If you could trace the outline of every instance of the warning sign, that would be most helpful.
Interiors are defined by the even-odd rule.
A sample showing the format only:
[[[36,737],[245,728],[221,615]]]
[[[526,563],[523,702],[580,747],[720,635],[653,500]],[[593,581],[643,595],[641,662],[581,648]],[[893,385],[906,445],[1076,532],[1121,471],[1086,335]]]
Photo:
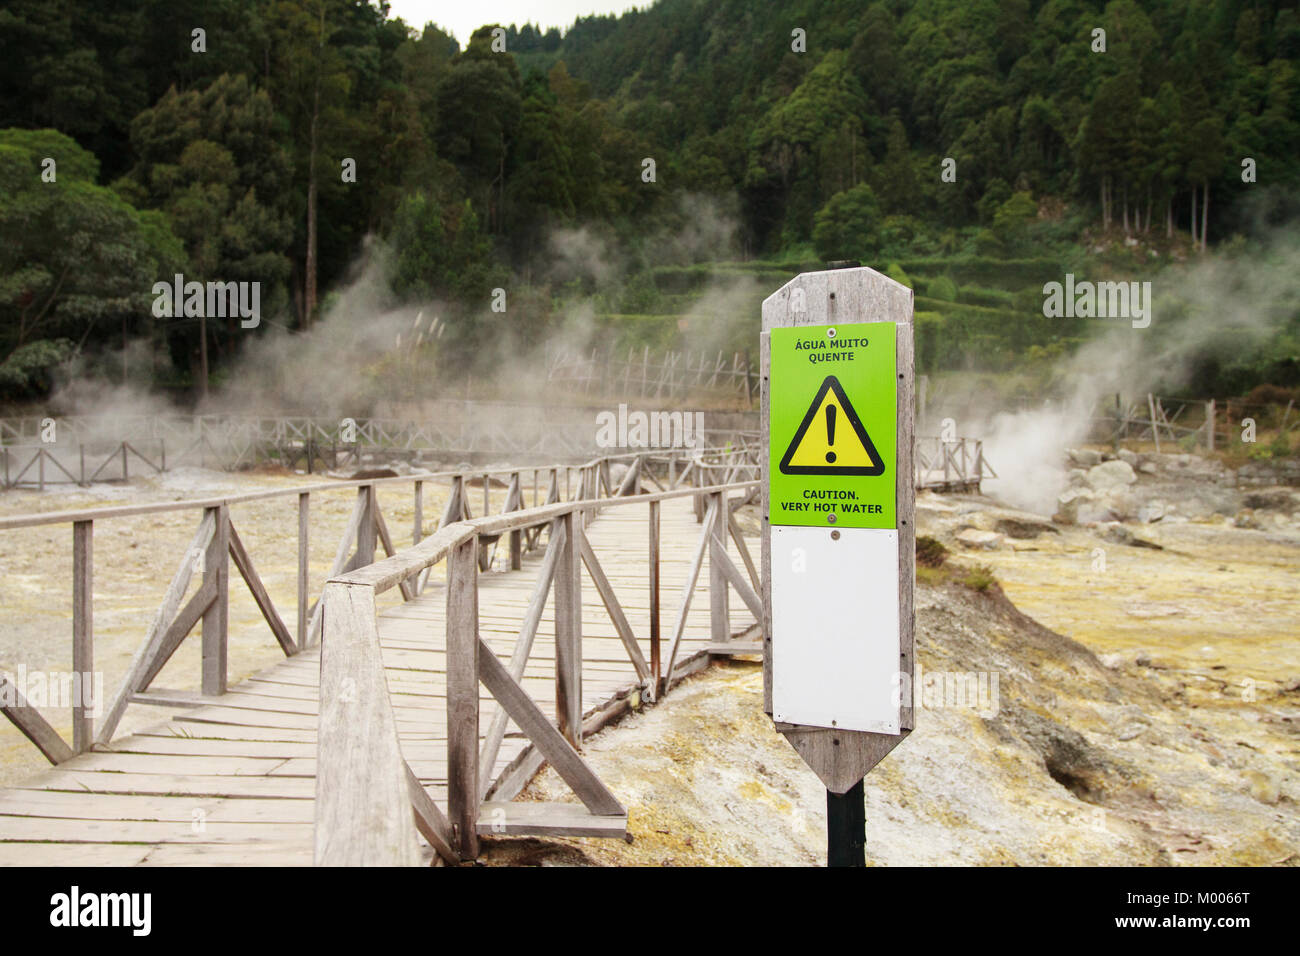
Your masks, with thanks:
[[[883,474],[885,466],[836,376],[826,377],[780,462],[780,472],[789,475],[844,475],[877,476]]]
[[[897,400],[895,330],[894,323],[866,323],[834,326],[795,326],[770,330],[769,423],[769,492],[770,520],[773,525],[895,529]]]

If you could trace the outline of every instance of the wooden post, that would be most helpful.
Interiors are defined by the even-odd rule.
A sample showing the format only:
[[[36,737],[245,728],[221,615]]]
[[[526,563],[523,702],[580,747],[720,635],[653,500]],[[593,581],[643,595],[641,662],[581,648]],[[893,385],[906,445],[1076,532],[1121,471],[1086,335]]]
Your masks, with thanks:
[[[760,370],[763,387],[760,417],[764,446],[772,441],[771,381],[774,376],[772,330],[806,326],[834,326],[859,322],[889,322],[894,324],[895,369],[897,373],[895,462],[887,462],[885,474],[892,476],[897,522],[898,673],[912,681],[914,660],[915,482],[913,292],[869,268],[803,273],[763,301]],[[855,730],[806,724],[776,725],[803,759],[816,772],[831,794],[846,794],[914,728],[914,714],[908,694],[898,701],[898,732]],[[798,625],[788,625],[784,636],[773,631],[774,552],[772,527],[773,509],[771,479],[762,484],[762,605],[765,640],[764,671],[764,710],[773,714],[773,642],[797,638]],[[864,632],[877,636],[879,625],[863,621]],[[769,448],[763,447],[759,459],[766,458]]]
[[[303,492],[298,495],[298,562],[297,585],[297,646],[301,650],[307,647],[309,638],[308,627],[309,601],[309,508],[310,492]]]
[[[211,583],[216,587],[216,596],[202,616],[201,638],[202,642],[202,693],[207,696],[217,696],[226,693],[227,681],[228,627],[229,515],[227,505],[204,509],[214,517],[215,528],[205,554],[204,567],[204,587]]]
[[[1154,399],[1152,394],[1148,392],[1148,403],[1151,428],[1155,446],[1156,453],[1160,454],[1160,441],[1156,417]]]
[[[1206,422],[1206,450],[1212,453],[1215,449],[1216,405],[1214,399],[1210,399],[1206,404],[1205,408]]]
[[[518,529],[509,532],[510,566],[511,570],[520,570],[522,566],[522,531]],[[512,511],[522,510],[522,498],[520,472],[516,471],[512,475],[507,501],[507,507]]]
[[[713,525],[706,531],[710,536],[709,544],[710,604],[711,641],[718,644],[730,641],[728,580],[723,569],[726,550],[729,505],[726,492],[717,492],[712,496],[715,502]]]
[[[372,483],[360,487],[357,492],[363,503],[363,510],[357,531],[355,567],[364,567],[375,562],[375,557],[378,531],[377,531],[376,508],[377,504],[376,491]]]
[[[416,480],[414,484],[414,511],[412,545],[418,545],[422,539],[423,513],[423,481]]]
[[[1122,405],[1121,394],[1115,393],[1115,415],[1116,421],[1115,430],[1113,438],[1114,447],[1114,451],[1117,455],[1121,445],[1121,441],[1125,425]]]
[[[660,607],[660,502],[656,500],[649,503],[649,549],[648,554],[649,576],[649,603],[651,658],[650,664],[653,683],[653,695],[656,700],[662,692],[663,677],[662,673]]]
[[[454,548],[447,557],[446,672],[448,756],[447,761],[449,818],[454,828],[457,850],[463,860],[474,859],[478,853],[477,820],[479,809],[479,710],[477,557],[479,546],[476,535]]]
[[[84,754],[94,741],[92,710],[102,705],[102,701],[86,699],[94,690],[93,631],[93,550],[93,521],[74,521],[73,554],[73,645],[72,650],[73,688],[78,692],[73,704],[73,751]]]
[[[704,477],[705,473],[702,457],[695,459],[695,466],[692,470],[691,477],[692,485],[697,488],[704,486],[707,482]],[[693,505],[696,523],[702,522],[705,514],[705,508],[704,495],[698,494],[693,496]]]
[[[576,509],[561,517],[566,532],[557,562],[554,579],[554,597],[557,721],[561,734],[577,749],[581,747],[582,701],[582,670],[581,570],[579,548],[582,519],[580,510]]]

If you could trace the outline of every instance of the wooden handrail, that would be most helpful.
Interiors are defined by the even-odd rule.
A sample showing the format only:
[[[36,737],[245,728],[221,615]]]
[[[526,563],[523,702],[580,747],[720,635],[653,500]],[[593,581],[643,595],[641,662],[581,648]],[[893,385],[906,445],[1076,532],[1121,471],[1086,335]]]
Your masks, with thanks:
[[[594,499],[581,497],[503,514],[454,521],[420,543],[370,565],[330,578],[322,598],[323,636],[316,826],[316,864],[406,865],[413,862],[417,828],[448,863],[471,858],[477,853],[477,820],[507,712],[538,750],[573,788],[592,814],[618,815],[624,811],[575,750],[581,739],[581,598],[578,589],[584,557],[582,523]],[[375,596],[444,559],[448,566],[446,637],[448,732],[448,812],[444,818],[405,768],[383,674],[379,632],[374,618]],[[477,635],[476,540],[555,521],[564,528],[547,547],[562,547],[562,553],[549,551],[543,564],[540,599],[535,595],[529,606],[539,614],[549,586],[556,591],[557,722],[548,720],[518,684],[532,636],[527,617],[515,655],[507,667]],[[725,554],[729,492],[756,489],[757,480],[599,499],[601,508],[647,505],[654,516],[663,500],[703,495],[710,502],[693,573],[687,581],[669,663],[669,686],[687,610],[706,546],[722,564],[711,586],[735,584],[751,610],[757,603],[740,572]],[[479,753],[479,681],[497,699],[501,714],[493,718],[483,755]],[[713,639],[728,639],[726,603],[714,596]],[[615,599],[596,563],[593,577],[612,616],[619,617]],[[656,697],[660,678],[641,660],[636,670],[645,689]],[[365,767],[357,771],[357,753],[369,751]]]

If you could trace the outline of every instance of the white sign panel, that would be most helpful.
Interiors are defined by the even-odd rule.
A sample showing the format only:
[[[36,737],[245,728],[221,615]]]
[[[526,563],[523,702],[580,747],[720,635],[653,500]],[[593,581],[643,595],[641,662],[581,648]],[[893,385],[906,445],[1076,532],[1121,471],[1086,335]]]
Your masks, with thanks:
[[[900,655],[899,566],[898,530],[889,529],[776,526],[771,526],[772,716],[776,721],[810,726],[891,734],[900,734],[898,679]]]

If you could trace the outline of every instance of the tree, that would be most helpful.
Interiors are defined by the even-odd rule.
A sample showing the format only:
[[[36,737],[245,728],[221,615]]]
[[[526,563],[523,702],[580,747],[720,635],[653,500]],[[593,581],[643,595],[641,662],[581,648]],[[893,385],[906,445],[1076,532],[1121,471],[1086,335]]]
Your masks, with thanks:
[[[851,189],[835,194],[815,216],[813,232],[814,247],[819,257],[825,261],[863,257],[876,247],[880,214],[879,205],[871,186],[860,184]]]
[[[107,343],[120,327],[124,351],[129,333],[151,329],[152,285],[160,275],[170,275],[186,266],[184,250],[161,214],[137,211],[110,189],[96,185],[98,162],[66,136],[54,131],[0,130],[0,180],[12,186],[0,194],[0,269],[0,353],[6,356],[0,376],[15,391],[27,393],[49,386],[48,367],[89,342]],[[56,158],[56,180],[50,183],[42,179],[44,158]]]
[[[132,124],[132,143],[139,159],[128,175],[114,185],[127,199],[141,206],[161,210],[184,245],[195,281],[254,281],[262,284],[261,308],[264,315],[274,315],[287,307],[288,247],[292,234],[286,200],[289,166],[287,153],[275,143],[274,117],[268,95],[252,88],[245,77],[224,75],[201,89],[182,93],[173,88],[153,107],[141,113]],[[191,359],[200,395],[206,394],[211,333],[204,315],[193,332],[178,322],[172,346]],[[238,317],[228,317],[223,337],[215,339],[224,352],[232,355],[240,330]]]

